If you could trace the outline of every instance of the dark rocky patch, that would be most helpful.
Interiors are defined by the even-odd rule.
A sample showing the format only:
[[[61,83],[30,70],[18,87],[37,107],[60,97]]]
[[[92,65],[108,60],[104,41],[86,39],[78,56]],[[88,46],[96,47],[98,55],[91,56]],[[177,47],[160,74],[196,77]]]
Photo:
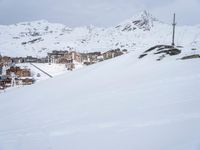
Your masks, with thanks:
[[[160,50],[160,51],[153,54],[161,54],[162,53],[167,54],[171,56],[180,54],[181,52],[181,50],[174,48],[167,50]]]
[[[27,42],[23,42],[20,44],[24,45],[29,44],[33,44],[37,42],[43,41],[44,40],[40,37],[41,38],[34,39]]]
[[[174,48],[173,46],[169,45],[158,45],[154,46],[145,51],[145,53],[149,52],[156,49],[157,47],[158,51],[165,49],[169,49]]]
[[[139,56],[139,60],[140,59],[146,56],[148,54],[143,54]]]
[[[200,55],[199,54],[195,54],[193,55],[185,56],[180,59],[184,60],[189,59],[200,58]]]
[[[159,61],[166,57],[166,55],[172,56],[177,55],[181,53],[181,50],[173,46],[169,45],[158,45],[154,46],[145,51],[144,53],[139,56],[139,60],[140,59],[146,56],[151,52],[155,55],[157,55],[161,54],[157,60]]]

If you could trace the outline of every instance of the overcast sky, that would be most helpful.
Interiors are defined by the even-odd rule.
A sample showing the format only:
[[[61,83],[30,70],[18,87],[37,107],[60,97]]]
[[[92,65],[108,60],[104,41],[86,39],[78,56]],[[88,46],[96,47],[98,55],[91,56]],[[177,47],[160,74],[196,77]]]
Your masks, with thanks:
[[[87,25],[105,26],[111,26],[116,25],[125,20],[133,16],[141,11],[146,10],[153,14],[157,18],[164,22],[171,23],[173,11],[177,13],[177,21],[179,25],[191,25],[200,24],[200,0],[0,0],[0,24],[13,24],[18,22],[27,21],[39,20],[44,19],[53,22],[63,23],[64,24],[71,27]]]

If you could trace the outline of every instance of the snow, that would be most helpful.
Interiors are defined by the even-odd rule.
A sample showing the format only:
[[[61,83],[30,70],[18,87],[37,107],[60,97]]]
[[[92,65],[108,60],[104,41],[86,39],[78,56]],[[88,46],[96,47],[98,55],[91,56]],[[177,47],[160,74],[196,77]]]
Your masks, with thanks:
[[[174,56],[167,56],[161,61],[155,61],[157,56],[152,53],[139,60],[138,58],[144,51],[157,44],[171,44],[171,25],[166,24],[159,21],[146,11],[129,19],[121,23],[118,27],[100,28],[92,26],[86,27],[70,28],[60,24],[50,23],[44,20],[29,22],[25,22],[8,26],[0,26],[0,52],[2,55],[17,56],[25,56],[30,55],[39,57],[46,56],[46,53],[53,50],[67,50],[72,48],[78,51],[84,52],[97,51],[105,51],[119,47],[128,49],[129,53],[113,59],[104,61],[84,68],[80,63],[75,63],[77,69],[71,72],[66,70],[65,65],[59,64],[44,64],[34,63],[37,66],[54,77],[50,78],[30,64],[17,64],[18,66],[30,68],[34,77],[38,82],[29,86],[10,88],[0,94],[0,150],[112,150],[200,150],[200,95],[199,91],[200,87],[200,59],[180,60],[181,57],[192,54],[200,54],[200,26],[177,26],[176,31],[176,44],[183,46],[181,54]],[[42,40],[31,44],[22,45],[22,42],[27,42],[40,38]],[[131,31],[121,31],[126,27],[130,27]],[[139,24],[132,23],[139,20]],[[191,48],[198,49],[192,52]],[[38,72],[41,76],[37,77]]]
[[[156,61],[150,56],[144,59],[138,59],[138,55],[134,52],[109,60],[98,63],[72,72],[68,72],[50,79],[39,82],[33,85],[15,89],[0,94],[0,149],[5,150],[59,150],[103,150],[131,150],[135,149],[140,150],[198,150],[200,146],[200,103],[199,99],[200,79],[199,59],[185,60],[176,60],[176,57],[168,57],[161,61]]]
[[[160,21],[147,12],[143,12],[138,15],[135,15],[131,18],[119,24],[118,27],[101,28],[92,26],[79,27],[75,28],[70,28],[66,26],[61,24],[51,23],[47,21],[43,20],[30,22],[19,23],[14,25],[4,26],[0,26],[0,52],[2,55],[15,56],[28,56],[30,55],[38,57],[42,57],[47,55],[47,52],[51,52],[53,50],[70,50],[71,48],[81,52],[100,51],[106,51],[117,48],[126,49],[130,51],[140,49],[146,49],[157,44],[167,44],[171,43],[172,29],[171,24],[167,24]],[[184,47],[189,49],[194,48],[200,49],[200,29],[199,25],[193,26],[176,26],[176,37],[175,41],[177,45],[180,45]],[[30,41],[41,38],[39,40],[33,43],[29,43],[24,45],[21,43]],[[133,30],[122,30],[127,27]],[[139,21],[139,24],[135,23],[135,21]]]

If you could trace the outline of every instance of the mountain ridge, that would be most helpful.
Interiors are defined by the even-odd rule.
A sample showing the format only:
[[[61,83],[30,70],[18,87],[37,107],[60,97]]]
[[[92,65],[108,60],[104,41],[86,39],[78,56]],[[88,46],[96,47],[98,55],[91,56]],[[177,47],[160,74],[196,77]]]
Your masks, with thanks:
[[[18,23],[13,25],[5,26],[0,26],[0,52],[2,55],[15,56],[25,56],[30,55],[39,57],[46,56],[46,53],[53,50],[65,50],[74,49],[77,51],[85,52],[88,51],[105,51],[117,48],[126,49],[130,51],[138,50],[142,49],[143,50],[148,48],[157,44],[171,44],[171,39],[172,29],[171,25],[164,23],[153,17],[148,11],[144,11],[134,16],[129,19],[124,21],[116,26],[111,27],[107,28],[97,27],[91,25],[87,26],[72,28],[68,27],[65,25],[57,23],[50,23],[46,20],[42,20],[30,22],[26,22]],[[176,35],[176,44],[183,46],[190,49],[194,47],[199,49],[200,45],[200,28],[197,24],[197,26],[177,26]]]

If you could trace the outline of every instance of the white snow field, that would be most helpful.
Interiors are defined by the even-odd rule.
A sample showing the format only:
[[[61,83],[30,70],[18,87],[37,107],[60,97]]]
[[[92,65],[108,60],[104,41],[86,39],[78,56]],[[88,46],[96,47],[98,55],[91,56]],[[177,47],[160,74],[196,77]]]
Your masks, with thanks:
[[[185,60],[176,60],[174,57],[166,58],[162,61],[156,61],[148,57],[138,60],[134,52],[120,57],[77,70],[71,72],[67,72],[54,78],[42,81],[30,86],[10,90],[0,95],[0,150],[200,150],[200,70],[200,63],[199,59]]]

